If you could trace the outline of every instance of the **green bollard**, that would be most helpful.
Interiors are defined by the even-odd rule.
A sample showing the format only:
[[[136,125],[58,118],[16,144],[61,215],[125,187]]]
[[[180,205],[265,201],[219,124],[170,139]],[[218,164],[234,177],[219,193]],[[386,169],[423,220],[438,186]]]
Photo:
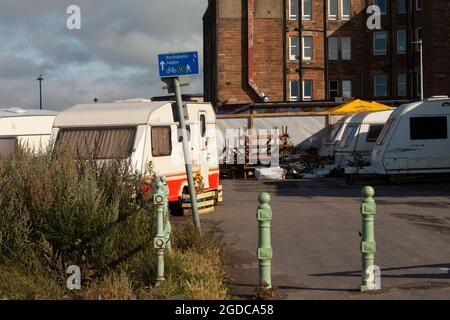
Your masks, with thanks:
[[[157,249],[157,271],[156,286],[158,286],[165,280],[164,273],[164,251],[165,245],[164,222],[164,214],[165,198],[164,187],[162,182],[158,181],[156,185],[156,192],[153,198],[155,207],[156,215],[156,233],[154,239],[154,248]]]
[[[271,262],[273,253],[271,245],[271,236],[270,231],[272,216],[272,212],[270,204],[270,195],[267,193],[261,193],[258,198],[259,204],[257,212],[257,218],[259,225],[259,233],[257,255],[259,262],[259,284],[261,285],[265,284],[268,288],[272,288],[271,277]]]
[[[170,251],[171,251],[171,227],[169,209],[169,203],[168,199],[169,193],[169,189],[167,184],[167,180],[165,176],[164,176],[162,177],[161,178],[161,183],[163,184],[164,188],[165,201],[164,206],[164,224],[165,244],[166,248]]]
[[[374,233],[374,223],[376,211],[376,205],[373,197],[375,194],[374,188],[367,186],[362,189],[362,194],[364,198],[361,205],[362,225],[362,240],[361,244],[362,262],[362,277],[361,290],[362,292],[366,291],[379,289],[374,284],[375,280],[375,261],[376,243]]]

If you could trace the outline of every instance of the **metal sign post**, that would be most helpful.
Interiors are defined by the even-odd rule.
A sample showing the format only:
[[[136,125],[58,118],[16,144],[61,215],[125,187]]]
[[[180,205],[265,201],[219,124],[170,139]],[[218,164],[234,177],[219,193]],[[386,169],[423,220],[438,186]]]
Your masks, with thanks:
[[[161,78],[170,78],[173,80],[173,84],[176,100],[177,110],[181,132],[182,143],[184,159],[191,201],[194,224],[197,230],[201,232],[200,220],[198,211],[197,202],[191,161],[190,156],[185,119],[183,109],[183,105],[179,76],[191,75],[199,73],[198,58],[198,52],[187,52],[185,53],[178,53],[162,54],[158,56],[158,61],[159,73]]]
[[[185,121],[183,109],[183,105],[180,86],[178,77],[174,77],[173,82],[175,90],[176,101],[181,131],[182,142],[186,173],[188,181],[189,190],[191,201],[192,210],[194,222],[195,226],[200,233],[201,231],[200,220],[197,206],[197,202],[194,182],[192,169],[192,165],[190,157],[189,147],[188,143],[186,126]]]

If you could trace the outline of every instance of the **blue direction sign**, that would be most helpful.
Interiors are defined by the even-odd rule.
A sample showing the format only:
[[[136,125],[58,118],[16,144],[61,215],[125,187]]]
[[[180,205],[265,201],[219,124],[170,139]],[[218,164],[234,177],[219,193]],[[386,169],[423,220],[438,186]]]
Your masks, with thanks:
[[[159,74],[161,78],[168,77],[173,77],[190,75],[199,74],[198,52],[184,52],[182,53],[174,53],[162,54],[158,55]]]

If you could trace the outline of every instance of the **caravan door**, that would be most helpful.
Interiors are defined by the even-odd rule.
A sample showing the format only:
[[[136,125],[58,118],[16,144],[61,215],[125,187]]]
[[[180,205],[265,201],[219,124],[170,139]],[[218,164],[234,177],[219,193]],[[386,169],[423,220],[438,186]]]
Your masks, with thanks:
[[[208,151],[208,147],[207,124],[207,115],[206,111],[199,111],[198,115],[199,129],[199,166],[200,174],[202,175],[205,189],[209,189],[209,159],[211,155]]]

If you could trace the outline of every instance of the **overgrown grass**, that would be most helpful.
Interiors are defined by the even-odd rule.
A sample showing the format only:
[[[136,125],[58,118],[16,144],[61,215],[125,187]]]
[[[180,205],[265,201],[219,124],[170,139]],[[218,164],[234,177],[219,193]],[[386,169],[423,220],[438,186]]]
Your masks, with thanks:
[[[152,299],[156,298],[213,299],[225,299],[227,295],[223,282],[223,258],[220,234],[214,227],[199,236],[190,224],[175,227],[173,233],[173,252],[166,255],[166,283],[154,289],[156,262],[153,246],[153,209],[150,200],[145,200],[140,191],[144,177],[130,173],[130,164],[126,161],[117,160],[105,162],[86,160],[73,161],[67,156],[52,157],[50,152],[36,156],[19,149],[12,157],[0,159],[0,299]],[[82,272],[82,288],[78,291],[68,291],[66,284],[67,277],[66,270],[69,265],[79,265]]]

